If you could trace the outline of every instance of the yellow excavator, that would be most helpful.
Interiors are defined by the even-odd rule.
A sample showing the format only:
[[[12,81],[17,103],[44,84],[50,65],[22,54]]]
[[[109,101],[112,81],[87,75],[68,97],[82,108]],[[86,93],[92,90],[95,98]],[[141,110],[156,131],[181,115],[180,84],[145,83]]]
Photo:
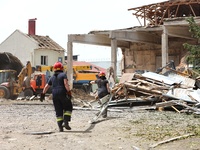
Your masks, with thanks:
[[[26,65],[26,66],[23,67],[23,66],[19,60],[16,57],[9,53],[0,53],[1,60],[0,61],[1,65],[0,66],[0,98],[11,99],[16,99],[22,91],[26,88],[30,86],[30,82],[32,71],[31,63],[28,61]]]
[[[47,70],[48,70],[52,72],[53,67],[51,66],[36,66],[36,70],[33,75],[33,69],[29,60],[25,66],[23,66],[20,60],[16,57],[10,53],[5,52],[0,54],[0,98],[11,99],[16,99],[22,91],[24,94],[25,98],[26,96],[30,97],[34,95],[36,95],[42,91],[47,80],[45,74]],[[85,90],[83,91],[89,92],[91,89],[90,81],[95,80],[98,73],[97,71],[93,71],[91,70],[91,66],[87,65],[83,66],[73,66],[73,84],[75,88],[81,88]],[[41,82],[37,82],[38,80],[38,76],[41,76],[40,81]],[[65,67],[65,71],[67,71],[66,65]]]

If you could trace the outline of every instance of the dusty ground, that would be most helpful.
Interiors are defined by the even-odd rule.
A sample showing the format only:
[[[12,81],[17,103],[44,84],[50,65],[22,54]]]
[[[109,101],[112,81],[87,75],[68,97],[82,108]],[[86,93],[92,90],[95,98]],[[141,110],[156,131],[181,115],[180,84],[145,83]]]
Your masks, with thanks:
[[[8,150],[12,149],[17,150],[63,150],[65,149],[72,150],[146,150],[150,149],[157,150],[200,150],[200,118],[194,117],[193,115],[179,114],[173,111],[165,111],[161,112],[153,110],[146,110],[141,107],[134,107],[131,109],[123,109],[109,108],[108,115],[108,119],[100,118],[98,122],[94,124],[87,122],[98,112],[95,110],[89,110],[77,109],[81,107],[75,107],[72,117],[71,125],[72,131],[58,132],[53,105],[51,100],[45,100],[43,103],[37,100],[31,101],[20,101],[0,100],[0,101],[0,150]],[[195,135],[184,139],[184,138],[156,146],[153,144],[158,144],[159,142],[180,136],[186,135],[191,134]],[[91,97],[85,97],[85,99],[89,99]],[[153,146],[156,148],[149,148]]]

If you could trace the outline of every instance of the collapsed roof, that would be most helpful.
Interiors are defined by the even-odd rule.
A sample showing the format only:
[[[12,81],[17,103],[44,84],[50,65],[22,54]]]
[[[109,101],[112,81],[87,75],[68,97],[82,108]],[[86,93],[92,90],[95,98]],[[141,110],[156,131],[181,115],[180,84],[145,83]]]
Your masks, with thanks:
[[[31,37],[38,42],[38,49],[51,49],[57,51],[65,51],[65,49],[63,48],[49,37],[50,36],[46,36],[32,35],[27,35]]]
[[[155,3],[139,7],[133,8],[128,9],[128,11],[133,11],[133,13],[132,14],[138,18],[144,19],[144,26],[146,26],[146,21],[150,22],[149,23],[149,25],[162,25],[164,20],[164,19],[171,18],[186,17],[193,16],[195,17],[200,16],[200,1],[198,0],[168,0],[170,1],[166,1],[159,3]]]

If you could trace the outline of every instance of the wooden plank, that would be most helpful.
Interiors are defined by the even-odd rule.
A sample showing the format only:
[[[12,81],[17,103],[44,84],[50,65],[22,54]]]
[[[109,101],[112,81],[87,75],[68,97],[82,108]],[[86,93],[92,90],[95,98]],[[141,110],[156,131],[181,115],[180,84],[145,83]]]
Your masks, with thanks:
[[[162,92],[158,90],[152,90],[147,87],[138,85],[134,85],[129,83],[124,83],[126,87],[127,86],[129,88],[135,88],[136,90],[137,91],[141,91],[139,90],[143,91],[154,94],[161,95],[162,95]]]
[[[154,148],[160,145],[171,142],[176,141],[174,140],[184,139],[188,137],[194,136],[194,134],[192,133],[190,134],[188,134],[176,137],[172,138],[162,141],[150,146],[150,148]]]
[[[184,101],[181,100],[172,100],[168,101],[156,103],[156,108],[161,107],[166,107],[176,105],[178,104],[176,103],[180,103]]]
[[[127,81],[131,81],[133,79],[134,75],[134,73],[123,73],[122,77],[120,79],[119,83],[123,83]]]

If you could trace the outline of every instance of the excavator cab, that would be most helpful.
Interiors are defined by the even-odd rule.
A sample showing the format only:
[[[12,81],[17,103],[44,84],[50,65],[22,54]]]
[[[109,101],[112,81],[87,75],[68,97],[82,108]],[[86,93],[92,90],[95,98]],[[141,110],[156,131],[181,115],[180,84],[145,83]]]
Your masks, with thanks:
[[[0,84],[5,82],[9,82],[10,80],[15,81],[16,79],[16,71],[14,70],[0,70]]]
[[[14,70],[0,70],[0,98],[7,98],[5,99],[11,98],[11,99],[15,96],[11,94],[15,93],[13,92],[14,90],[14,86],[13,86],[16,82],[16,76],[17,72]]]

